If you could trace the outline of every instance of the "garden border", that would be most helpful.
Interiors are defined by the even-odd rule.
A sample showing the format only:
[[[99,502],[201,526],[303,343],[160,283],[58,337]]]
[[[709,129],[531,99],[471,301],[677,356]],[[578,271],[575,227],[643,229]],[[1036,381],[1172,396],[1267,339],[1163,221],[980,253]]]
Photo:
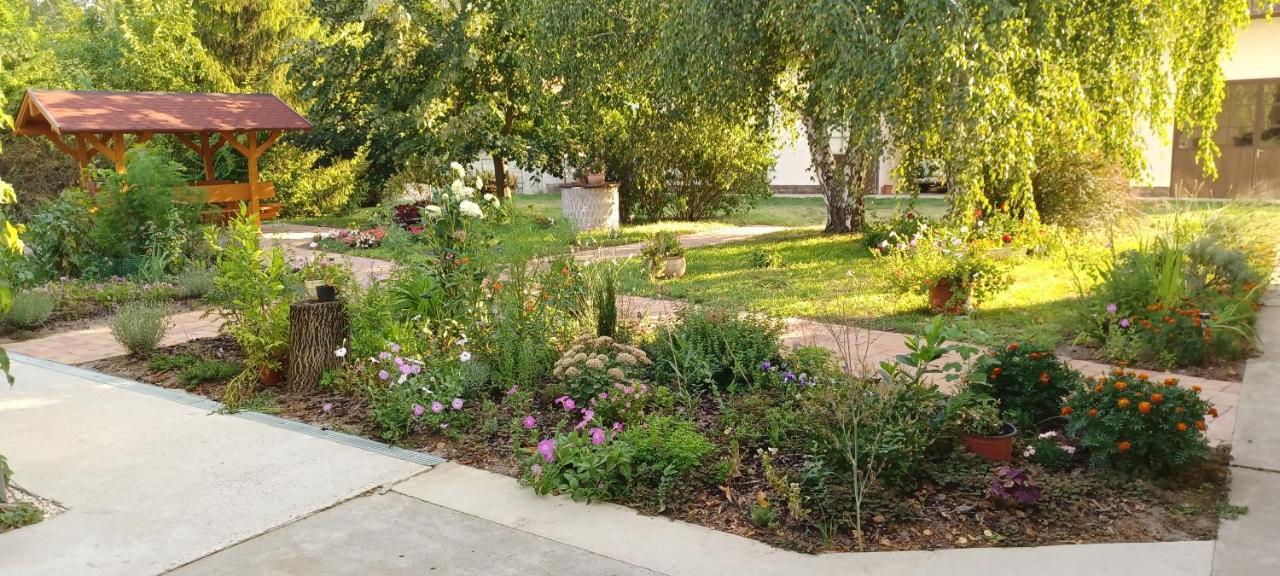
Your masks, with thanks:
[[[413,451],[345,433],[326,429],[264,413],[243,410],[225,415],[253,421],[374,453],[425,466],[434,467],[447,461],[443,458],[429,453]],[[77,367],[12,352],[9,359],[15,362],[46,369],[185,405],[207,410],[211,413],[224,409],[221,403],[180,390],[161,387],[106,374],[85,368]]]

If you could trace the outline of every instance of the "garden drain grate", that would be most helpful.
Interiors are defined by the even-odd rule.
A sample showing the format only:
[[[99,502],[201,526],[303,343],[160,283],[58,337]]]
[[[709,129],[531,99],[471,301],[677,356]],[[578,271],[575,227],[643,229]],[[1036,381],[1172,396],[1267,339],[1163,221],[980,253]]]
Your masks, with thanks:
[[[350,434],[334,431],[260,412],[242,411],[227,415],[249,420],[379,454],[426,466],[433,466],[446,462],[443,458],[431,454],[404,449]],[[184,391],[147,384],[83,368],[63,364],[11,352],[10,357],[12,361],[57,372],[116,387],[212,412],[222,410],[222,404]]]

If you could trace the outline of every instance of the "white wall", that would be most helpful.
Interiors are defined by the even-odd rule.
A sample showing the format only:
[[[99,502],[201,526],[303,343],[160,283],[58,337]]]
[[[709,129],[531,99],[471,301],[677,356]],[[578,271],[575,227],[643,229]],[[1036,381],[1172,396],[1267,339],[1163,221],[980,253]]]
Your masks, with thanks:
[[[771,185],[778,186],[803,186],[816,185],[817,181],[812,172],[812,161],[806,137],[798,125],[787,134],[783,134],[778,142],[779,148],[776,152],[776,163],[771,174]]]
[[[516,180],[515,194],[541,194],[559,191],[559,185],[571,181],[571,179],[564,179],[548,174],[525,170],[509,162],[506,166],[506,170],[515,176]],[[476,160],[468,167],[473,170],[493,172],[493,162],[491,157],[486,156]]]

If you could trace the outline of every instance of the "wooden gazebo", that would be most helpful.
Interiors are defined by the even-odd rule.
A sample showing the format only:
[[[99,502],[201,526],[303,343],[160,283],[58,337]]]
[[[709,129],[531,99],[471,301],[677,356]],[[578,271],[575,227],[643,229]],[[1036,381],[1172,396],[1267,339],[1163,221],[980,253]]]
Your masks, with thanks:
[[[114,164],[116,171],[125,171],[126,136],[132,136],[133,143],[142,143],[159,134],[171,135],[203,159],[204,179],[191,184],[203,193],[206,201],[230,207],[245,201],[251,214],[264,218],[274,218],[280,205],[261,203],[275,196],[274,184],[259,180],[259,158],[286,131],[308,131],[312,125],[273,94],[254,94],[72,91],[31,89],[26,92],[19,107],[15,128],[18,134],[35,137],[43,136],[79,163],[85,187],[90,185],[88,168],[94,156],[100,154]],[[213,155],[224,146],[230,146],[247,158],[248,182],[236,183],[215,180]]]

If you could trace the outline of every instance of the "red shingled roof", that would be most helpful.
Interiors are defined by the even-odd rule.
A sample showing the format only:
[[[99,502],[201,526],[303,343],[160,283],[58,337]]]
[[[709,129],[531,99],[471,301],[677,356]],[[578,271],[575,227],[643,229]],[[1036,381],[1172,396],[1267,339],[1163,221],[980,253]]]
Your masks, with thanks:
[[[257,130],[310,130],[310,123],[273,94],[248,94],[35,90],[26,91],[24,106],[30,104],[25,114],[19,114],[17,132],[51,130],[60,134],[91,133],[182,133]]]

